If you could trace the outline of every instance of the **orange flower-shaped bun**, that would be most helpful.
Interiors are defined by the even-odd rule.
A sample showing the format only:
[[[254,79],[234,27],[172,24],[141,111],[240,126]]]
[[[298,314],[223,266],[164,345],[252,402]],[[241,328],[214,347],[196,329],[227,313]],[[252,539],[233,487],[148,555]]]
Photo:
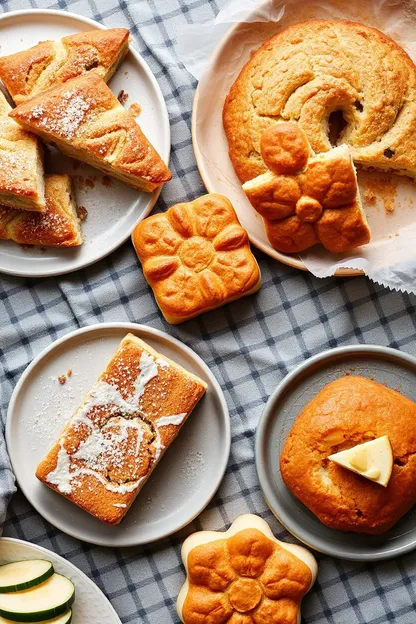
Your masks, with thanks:
[[[261,284],[259,267],[250,249],[247,233],[240,225],[231,203],[223,195],[209,194],[188,203],[177,204],[164,213],[151,216],[139,223],[133,234],[133,244],[143,267],[145,278],[153,290],[157,302],[167,321],[174,324],[179,323],[258,290]]]
[[[304,131],[294,123],[277,123],[266,129],[261,138],[261,154],[268,171],[245,183],[243,189],[254,208],[262,215],[269,240],[273,247],[279,251],[287,253],[299,252],[320,242],[329,250],[335,252],[345,252],[370,241],[370,231],[360,200],[355,170],[348,147],[343,144],[318,155],[314,155]]]
[[[184,624],[295,624],[300,623],[300,602],[316,580],[317,564],[311,553],[302,547],[281,542],[275,538],[266,522],[256,515],[243,515],[238,518],[225,533],[209,531],[196,533],[187,538],[182,547],[182,558],[187,574],[187,579],[178,597],[177,606],[178,615]]]

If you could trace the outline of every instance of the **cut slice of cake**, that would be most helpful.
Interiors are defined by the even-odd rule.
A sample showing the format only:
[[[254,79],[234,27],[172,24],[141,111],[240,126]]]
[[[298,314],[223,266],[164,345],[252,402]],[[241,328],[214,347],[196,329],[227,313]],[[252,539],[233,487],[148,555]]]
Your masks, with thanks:
[[[53,41],[43,41],[31,48],[17,53],[0,58],[0,76],[16,105],[52,87],[89,72],[93,71],[107,81],[111,78],[120,62],[128,51],[129,39],[129,30],[124,28],[116,28],[107,30],[99,29],[67,36],[59,40]]]
[[[8,116],[11,108],[3,94],[0,91],[0,205],[23,210],[41,211],[45,210],[43,159],[43,152],[40,140],[34,135],[24,130]]]
[[[62,247],[69,247],[81,245],[83,241],[80,221],[77,215],[77,208],[70,176],[63,174],[55,174],[45,176],[45,186],[46,208],[44,212],[23,211],[0,207],[0,240],[12,240],[20,244]]]
[[[96,73],[89,73],[39,95],[19,105],[10,114],[22,127],[39,135],[47,142],[54,144],[64,153],[109,174],[142,191],[151,192],[161,184],[171,179],[171,173],[157,152],[144,135],[134,118],[120,103],[102,79]]]
[[[176,437],[185,422],[208,387],[205,382],[155,350],[133,334],[127,334],[108,363],[104,371],[66,426],[58,439],[36,470],[36,475],[39,480],[103,522],[117,525],[123,518],[168,447]]]

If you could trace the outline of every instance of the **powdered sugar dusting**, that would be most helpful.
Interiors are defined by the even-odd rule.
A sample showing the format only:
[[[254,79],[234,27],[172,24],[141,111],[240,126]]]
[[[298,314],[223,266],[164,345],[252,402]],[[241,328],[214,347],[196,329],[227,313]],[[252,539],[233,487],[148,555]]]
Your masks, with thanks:
[[[127,396],[125,389],[101,379],[95,384],[83,404],[74,415],[60,442],[60,447],[56,468],[47,475],[47,481],[56,486],[59,491],[68,495],[77,487],[83,486],[82,475],[94,476],[108,490],[122,495],[136,490],[149,473],[149,469],[145,469],[145,476],[141,474],[142,463],[147,461],[154,465],[158,460],[164,448],[158,428],[170,425],[180,426],[187,415],[186,412],[158,418],[155,422],[148,421],[141,408],[141,400],[150,381],[158,376],[158,365],[163,369],[170,365],[160,358],[156,359],[146,351],[142,351],[139,364],[139,372],[133,383],[133,388]],[[82,438],[74,452],[69,451],[71,444],[64,446],[72,431],[77,433],[77,439]],[[120,376],[128,379],[129,367],[121,368],[114,362]],[[105,421],[101,422],[97,414],[103,413],[101,408],[105,408]]]
[[[29,115],[31,120],[36,120],[39,126],[49,132],[55,133],[61,137],[69,140],[75,137],[81,125],[84,121],[85,117],[91,106],[92,102],[91,98],[86,98],[82,95],[73,91],[68,90],[63,93],[59,101],[54,100],[52,109],[47,109],[44,104],[39,104],[33,107]]]

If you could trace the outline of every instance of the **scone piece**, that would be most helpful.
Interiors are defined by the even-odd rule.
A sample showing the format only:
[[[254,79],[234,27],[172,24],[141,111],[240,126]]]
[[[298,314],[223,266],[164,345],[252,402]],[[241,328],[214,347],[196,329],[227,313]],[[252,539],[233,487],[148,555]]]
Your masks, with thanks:
[[[345,144],[320,154],[314,155],[305,133],[294,123],[276,123],[264,132],[261,139],[261,153],[268,171],[245,183],[243,189],[254,208],[263,218],[267,235],[271,244],[276,250],[286,253],[295,253],[319,243],[332,252],[347,252],[370,241],[370,230],[361,203],[354,165],[348,148]]]
[[[43,41],[29,49],[8,56],[0,57],[0,77],[8,90],[15,103],[19,104],[32,97],[50,88],[91,71],[96,73],[107,82],[111,78],[119,64],[128,51],[129,39],[129,30],[122,28],[115,28],[107,30],[94,30],[67,36],[55,41]]]
[[[285,442],[280,459],[281,474],[286,486],[325,524],[334,529],[372,534],[380,534],[390,529],[416,502],[416,404],[399,393],[363,377],[344,376],[326,385],[305,408],[297,419]],[[383,487],[329,460],[328,457],[340,451],[386,435],[389,439],[394,457],[393,470],[387,487]]]
[[[228,199],[219,194],[208,194],[188,203],[177,204],[164,213],[151,216],[137,225],[132,236],[134,247],[143,267],[144,276],[152,288],[158,305],[167,321],[173,324],[180,323],[246,295],[253,293],[261,287],[261,277],[259,267],[250,249],[247,233],[240,225],[234,210]]]
[[[336,138],[337,145],[346,144],[350,147],[354,162],[366,167],[373,167],[416,178],[416,67],[409,55],[394,41],[380,31],[360,23],[338,20],[314,20],[295,23],[269,39],[251,56],[234,83],[226,99],[223,111],[224,128],[228,139],[230,159],[241,182],[245,182],[265,172],[266,168],[260,154],[260,139],[265,129],[278,121],[294,121],[305,131],[314,151],[318,153],[330,150],[331,113],[338,111],[342,115],[346,125]]]
[[[238,517],[226,532],[204,531],[195,533],[187,538],[182,547],[182,559],[188,577],[177,599],[177,613],[183,624],[210,624],[216,622],[242,624],[301,624],[301,600],[315,582],[318,570],[316,560],[310,552],[301,546],[285,543],[276,539],[265,521],[256,515],[248,514]]]
[[[121,521],[157,464],[206,390],[206,383],[156,351],[134,335],[127,334],[106,367],[103,373],[67,424],[60,437],[37,468],[36,475],[42,482],[105,523],[117,524]]]
[[[171,179],[171,173],[159,155],[144,135],[134,118],[120,103],[102,79],[95,72],[76,78],[37,96],[19,105],[9,115],[26,129],[32,131],[40,136],[47,142],[53,143],[64,153],[109,174],[142,191],[151,192],[161,184]]]
[[[0,90],[0,205],[22,210],[45,211],[43,156],[42,146],[38,137],[24,130],[8,116],[11,108],[4,96]]]
[[[81,226],[77,213],[77,208],[70,176],[63,174],[55,174],[45,176],[46,209],[43,213],[17,210],[0,207],[0,240],[12,240],[20,244],[62,247],[69,247],[81,245],[83,241]]]

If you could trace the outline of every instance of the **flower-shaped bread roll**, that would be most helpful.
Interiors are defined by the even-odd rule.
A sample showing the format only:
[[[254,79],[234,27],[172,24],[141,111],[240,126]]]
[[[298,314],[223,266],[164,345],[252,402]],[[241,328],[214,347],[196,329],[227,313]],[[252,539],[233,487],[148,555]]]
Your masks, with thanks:
[[[151,216],[139,223],[133,234],[133,244],[143,267],[145,278],[153,290],[158,304],[167,321],[174,324],[184,321],[243,296],[255,292],[262,285],[259,268],[250,248],[247,233],[241,226],[230,202],[223,195],[209,194],[188,203],[177,204],[164,213]]]
[[[287,253],[299,252],[320,242],[324,247],[333,252],[345,252],[370,241],[370,231],[360,200],[355,170],[348,147],[344,144],[317,155],[313,154],[306,135],[300,127],[292,123],[277,123],[268,128],[261,137],[261,154],[268,171],[245,183],[243,189],[254,208],[262,215],[269,240],[273,247],[279,251]]]
[[[266,522],[256,515],[243,515],[238,518],[225,533],[210,531],[196,533],[187,538],[182,547],[182,559],[188,575],[178,597],[177,612],[183,624],[300,624],[300,602],[316,580],[317,564],[311,553],[302,547],[281,542],[275,538]]]

